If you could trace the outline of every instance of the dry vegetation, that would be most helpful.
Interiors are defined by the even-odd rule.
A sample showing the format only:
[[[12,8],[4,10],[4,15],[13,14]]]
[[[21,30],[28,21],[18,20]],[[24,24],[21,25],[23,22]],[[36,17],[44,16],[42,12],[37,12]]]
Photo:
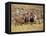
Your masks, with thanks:
[[[43,29],[43,24],[26,24],[18,25],[12,24],[11,27],[11,31],[14,32],[18,32],[29,31],[42,31]]]

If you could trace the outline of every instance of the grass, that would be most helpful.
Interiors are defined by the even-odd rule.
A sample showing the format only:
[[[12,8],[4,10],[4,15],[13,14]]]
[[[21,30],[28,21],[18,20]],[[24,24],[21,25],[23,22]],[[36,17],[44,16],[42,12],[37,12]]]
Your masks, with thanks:
[[[22,24],[17,23],[19,24],[17,25],[16,26],[17,22],[16,24],[11,24],[11,32],[18,32],[29,31],[39,31],[43,30],[43,24],[41,23],[42,24],[34,23],[36,24],[32,23],[33,24],[29,23],[26,23],[25,25],[25,23],[21,25]]]

